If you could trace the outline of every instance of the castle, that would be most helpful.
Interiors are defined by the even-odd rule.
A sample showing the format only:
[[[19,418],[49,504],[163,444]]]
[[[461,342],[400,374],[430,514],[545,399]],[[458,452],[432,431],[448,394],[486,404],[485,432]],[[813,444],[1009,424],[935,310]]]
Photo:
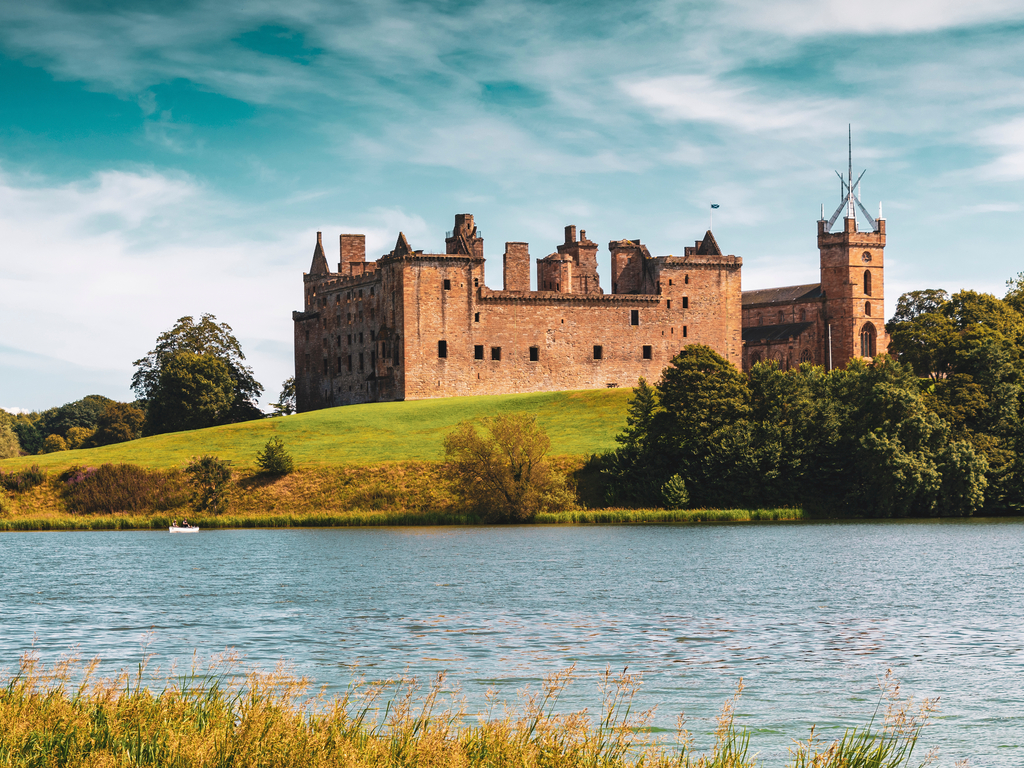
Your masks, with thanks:
[[[299,411],[373,401],[635,386],[640,376],[655,382],[671,359],[687,344],[706,344],[744,372],[760,360],[776,359],[785,369],[807,361],[830,369],[886,351],[887,339],[882,328],[885,219],[872,219],[858,199],[851,168],[842,203],[830,220],[817,221],[821,280],[816,284],[741,291],[741,258],[723,253],[710,230],[679,256],[652,256],[639,239],[612,240],[607,246],[611,256],[611,291],[603,291],[597,269],[598,245],[574,226],[565,227],[564,240],[552,254],[536,260],[536,289],[531,291],[531,259],[527,242],[506,242],[503,257],[503,289],[493,290],[484,285],[484,240],[471,214],[458,214],[442,255],[413,250],[401,232],[393,250],[374,261],[366,261],[364,235],[341,234],[339,270],[331,272],[319,232],[309,272],[303,275],[304,309],[293,313],[297,407]],[[842,231],[831,231],[840,213],[845,211]],[[857,209],[870,228],[858,231]]]

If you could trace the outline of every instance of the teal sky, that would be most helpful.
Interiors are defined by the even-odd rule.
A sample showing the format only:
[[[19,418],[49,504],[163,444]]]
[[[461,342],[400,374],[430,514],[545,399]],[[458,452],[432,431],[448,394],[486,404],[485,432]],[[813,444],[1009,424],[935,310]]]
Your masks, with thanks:
[[[1024,269],[1024,2],[999,0],[708,2],[325,2],[145,2],[36,0],[0,6],[0,407],[41,409],[94,393],[128,400],[132,365],[179,316],[210,312],[233,327],[271,402],[292,370],[291,311],[301,306],[301,282],[319,229],[334,253],[339,232],[364,232],[373,258],[390,249],[401,228],[415,249],[440,250],[455,213],[474,213],[485,238],[489,285],[500,288],[503,242],[527,240],[535,259],[553,251],[566,224],[576,224],[598,243],[606,287],[609,239],[641,238],[656,255],[681,252],[707,229],[709,202],[717,203],[714,232],[724,250],[744,258],[744,289],[817,281],[816,222],[822,202],[829,216],[840,200],[834,169],[845,169],[847,125],[852,123],[855,173],[865,168],[862,201],[873,214],[882,200],[887,223],[886,309],[891,313],[901,292],[923,287],[970,288],[1003,294],[1005,280]]]

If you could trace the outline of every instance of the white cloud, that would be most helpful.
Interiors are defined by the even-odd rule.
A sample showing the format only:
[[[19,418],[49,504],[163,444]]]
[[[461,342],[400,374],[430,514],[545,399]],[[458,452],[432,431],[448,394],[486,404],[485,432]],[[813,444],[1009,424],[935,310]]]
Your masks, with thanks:
[[[1024,117],[1019,117],[1010,121],[990,126],[978,131],[977,136],[981,144],[996,148],[1000,155],[993,161],[978,169],[977,173],[981,178],[997,181],[1011,181],[1024,179]]]
[[[219,199],[189,177],[147,172],[106,171],[70,184],[47,186],[38,179],[16,179],[0,172],[0,295],[0,323],[12,355],[20,351],[47,357],[45,376],[53,377],[56,363],[66,363],[68,378],[80,377],[80,371],[124,371],[123,389],[110,395],[126,398],[132,361],[146,354],[159,333],[169,328],[178,317],[211,312],[232,326],[245,347],[265,339],[291,344],[290,311],[300,303],[299,256],[308,246],[294,235],[261,241],[234,240],[222,234],[225,212],[234,212],[232,202]],[[256,355],[251,359],[259,380],[282,380],[290,360]],[[5,397],[23,401],[34,394],[31,378],[20,383],[26,393],[5,392]],[[29,407],[44,407],[55,403],[30,403]]]
[[[619,86],[625,93],[664,119],[672,121],[688,121],[712,123],[751,133],[766,131],[785,131],[790,135],[819,134],[824,126],[835,122],[832,118],[839,110],[837,104],[830,99],[782,98],[769,98],[753,86],[736,86],[707,75],[673,75],[641,80],[621,80]]]
[[[1018,0],[974,0],[968,3],[961,0],[861,0],[853,4],[847,0],[774,0],[768,3],[761,0],[727,0],[725,14],[733,23],[745,27],[770,31],[787,36],[842,34],[886,35],[925,32],[1015,20],[1024,18],[1024,8]]]

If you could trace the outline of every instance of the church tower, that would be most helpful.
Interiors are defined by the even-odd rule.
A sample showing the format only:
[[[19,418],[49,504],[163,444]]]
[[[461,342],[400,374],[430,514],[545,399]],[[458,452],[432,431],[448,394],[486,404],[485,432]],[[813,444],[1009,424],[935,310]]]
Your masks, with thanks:
[[[870,361],[875,355],[887,352],[888,338],[884,330],[884,272],[885,222],[880,209],[878,219],[872,218],[859,200],[859,184],[864,172],[854,181],[852,177],[852,139],[851,135],[848,174],[845,179],[839,174],[842,186],[842,202],[828,222],[824,218],[824,208],[818,224],[821,288],[825,298],[826,346],[825,362],[828,369],[841,368],[856,356]],[[842,213],[843,229],[832,233],[832,228]],[[867,229],[858,228],[858,213],[866,221]]]

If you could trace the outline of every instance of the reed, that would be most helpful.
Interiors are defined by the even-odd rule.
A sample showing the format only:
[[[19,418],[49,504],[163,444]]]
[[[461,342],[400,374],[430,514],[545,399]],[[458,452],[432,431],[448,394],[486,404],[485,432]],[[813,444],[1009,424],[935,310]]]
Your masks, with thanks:
[[[310,691],[307,683],[280,670],[240,677],[219,662],[172,678],[158,694],[146,687],[144,665],[113,680],[95,680],[96,661],[83,668],[69,659],[47,670],[29,655],[0,689],[0,765],[21,768],[31,766],[191,766],[217,768],[232,766],[290,767],[365,766],[568,768],[611,768],[640,765],[655,768],[754,768],[758,760],[749,754],[749,733],[733,723],[739,693],[721,709],[711,752],[697,754],[681,720],[673,745],[660,741],[649,732],[654,709],[639,710],[634,705],[641,681],[637,675],[605,673],[600,680],[602,704],[598,712],[558,713],[559,697],[575,678],[573,668],[548,676],[539,691],[523,691],[517,706],[502,705],[489,693],[489,711],[469,718],[456,690],[451,692],[442,674],[423,690],[409,679],[356,683],[338,697]],[[794,749],[790,766],[800,768],[908,768],[929,708],[913,713],[908,702],[895,701],[877,727],[872,723],[824,746],[813,738]]]

